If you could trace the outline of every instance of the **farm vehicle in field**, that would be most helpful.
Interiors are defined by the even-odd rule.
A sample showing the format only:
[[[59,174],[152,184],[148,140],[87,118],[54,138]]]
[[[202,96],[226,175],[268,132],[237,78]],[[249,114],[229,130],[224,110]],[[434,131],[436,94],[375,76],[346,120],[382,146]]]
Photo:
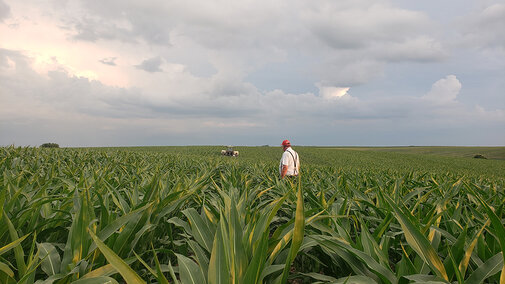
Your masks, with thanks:
[[[221,155],[226,156],[231,156],[236,157],[240,154],[239,153],[238,151],[234,151],[232,146],[228,146],[226,150],[221,150]]]

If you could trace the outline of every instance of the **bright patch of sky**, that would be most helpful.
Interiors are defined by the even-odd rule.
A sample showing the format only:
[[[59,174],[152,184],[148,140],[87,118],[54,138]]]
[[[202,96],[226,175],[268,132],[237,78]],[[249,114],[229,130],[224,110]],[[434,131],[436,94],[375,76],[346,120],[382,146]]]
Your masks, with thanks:
[[[164,1],[76,0],[58,1],[0,0],[0,145],[39,145],[45,142],[54,142],[64,146],[177,145],[233,144],[238,145],[278,145],[283,139],[290,139],[294,145],[505,145],[505,1],[488,0],[478,1],[400,1],[396,0],[248,1]]]

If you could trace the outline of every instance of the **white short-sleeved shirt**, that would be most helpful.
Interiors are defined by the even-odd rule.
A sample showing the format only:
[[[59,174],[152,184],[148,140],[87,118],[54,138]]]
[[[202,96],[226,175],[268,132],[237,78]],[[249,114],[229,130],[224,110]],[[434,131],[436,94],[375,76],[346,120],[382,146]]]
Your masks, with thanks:
[[[283,165],[287,165],[288,166],[286,175],[291,176],[298,175],[299,173],[300,164],[298,155],[296,151],[295,151],[290,147],[285,150],[281,158],[279,167],[279,171],[281,174]]]

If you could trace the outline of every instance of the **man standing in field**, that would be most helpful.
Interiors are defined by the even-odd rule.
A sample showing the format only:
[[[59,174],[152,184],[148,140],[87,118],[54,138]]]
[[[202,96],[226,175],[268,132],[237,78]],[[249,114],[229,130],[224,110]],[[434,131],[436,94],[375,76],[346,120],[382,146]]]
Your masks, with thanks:
[[[292,149],[291,145],[289,140],[283,140],[282,145],[284,152],[281,158],[279,168],[281,179],[284,179],[285,176],[294,177],[298,176],[300,164],[299,159],[297,152]]]

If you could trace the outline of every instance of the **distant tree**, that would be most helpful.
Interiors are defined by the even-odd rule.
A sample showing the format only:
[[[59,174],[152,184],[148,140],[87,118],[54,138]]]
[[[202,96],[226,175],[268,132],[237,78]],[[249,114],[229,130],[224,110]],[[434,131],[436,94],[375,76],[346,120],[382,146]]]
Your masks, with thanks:
[[[55,143],[45,143],[40,146],[42,148],[59,148],[59,145]]]

